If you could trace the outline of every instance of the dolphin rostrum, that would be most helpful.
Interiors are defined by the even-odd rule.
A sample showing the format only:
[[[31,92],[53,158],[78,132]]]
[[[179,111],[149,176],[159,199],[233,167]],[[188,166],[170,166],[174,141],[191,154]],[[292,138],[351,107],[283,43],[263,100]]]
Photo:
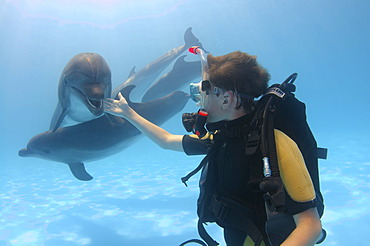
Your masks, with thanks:
[[[88,121],[103,115],[103,99],[110,97],[112,89],[110,68],[104,58],[98,54],[94,53],[81,53],[74,56],[66,65],[60,77],[58,89],[58,96],[59,100],[50,125],[50,129],[54,131],[59,127]]]
[[[29,142],[26,148],[20,150],[18,154],[22,157],[35,157],[68,164],[73,174],[77,179],[86,181],[92,179],[91,175],[87,173],[84,166],[84,162],[98,160],[120,152],[132,144],[140,135],[140,131],[125,119],[107,114],[106,115],[84,123],[60,128],[54,131],[50,130],[39,134],[33,137]],[[136,103],[128,102],[131,107],[141,115],[150,121],[156,124],[161,124],[183,109],[189,98],[188,94],[181,91],[176,91],[166,96],[146,103]],[[122,94],[128,99],[130,93],[134,86],[128,86],[122,90]]]

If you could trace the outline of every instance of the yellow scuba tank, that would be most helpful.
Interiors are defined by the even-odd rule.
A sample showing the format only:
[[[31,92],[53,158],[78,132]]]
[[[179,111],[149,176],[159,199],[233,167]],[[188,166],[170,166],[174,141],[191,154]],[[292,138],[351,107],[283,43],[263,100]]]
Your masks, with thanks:
[[[294,200],[298,202],[304,202],[311,201],[315,199],[315,192],[313,184],[310,175],[308,171],[303,157],[296,143],[284,133],[278,130],[274,129],[275,138],[277,155],[280,174],[282,180],[285,188],[290,197]]]

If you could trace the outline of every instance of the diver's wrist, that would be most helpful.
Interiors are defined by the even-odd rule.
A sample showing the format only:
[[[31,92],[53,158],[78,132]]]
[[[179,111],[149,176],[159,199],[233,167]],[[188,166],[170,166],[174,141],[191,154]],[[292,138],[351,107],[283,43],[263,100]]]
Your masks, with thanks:
[[[137,115],[136,111],[134,111],[131,107],[127,107],[127,108],[122,110],[121,114],[124,118],[128,118],[131,119],[135,117],[135,113]]]

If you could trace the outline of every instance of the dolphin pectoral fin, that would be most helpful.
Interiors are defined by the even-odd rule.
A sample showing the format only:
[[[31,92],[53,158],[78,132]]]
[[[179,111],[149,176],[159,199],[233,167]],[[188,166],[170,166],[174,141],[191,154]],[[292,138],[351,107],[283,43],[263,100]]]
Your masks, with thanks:
[[[60,127],[66,115],[66,108],[62,108],[62,107],[59,102],[57,106],[57,107],[54,113],[50,124],[50,128],[48,128],[54,132],[57,128],[59,128]]]
[[[68,164],[71,171],[74,176],[78,179],[84,181],[88,181],[93,179],[93,177],[88,173],[87,172],[85,168],[84,163],[80,162],[74,162],[76,163]]]

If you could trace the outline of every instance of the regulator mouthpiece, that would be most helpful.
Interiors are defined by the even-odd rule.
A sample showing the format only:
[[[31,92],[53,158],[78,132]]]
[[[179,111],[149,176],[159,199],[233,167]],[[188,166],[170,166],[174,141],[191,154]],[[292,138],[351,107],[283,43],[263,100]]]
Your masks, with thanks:
[[[207,112],[202,109],[201,109],[196,113],[184,113],[182,116],[183,125],[188,132],[192,132],[200,138],[204,137],[206,135],[207,131],[205,128],[206,121],[208,114]]]

